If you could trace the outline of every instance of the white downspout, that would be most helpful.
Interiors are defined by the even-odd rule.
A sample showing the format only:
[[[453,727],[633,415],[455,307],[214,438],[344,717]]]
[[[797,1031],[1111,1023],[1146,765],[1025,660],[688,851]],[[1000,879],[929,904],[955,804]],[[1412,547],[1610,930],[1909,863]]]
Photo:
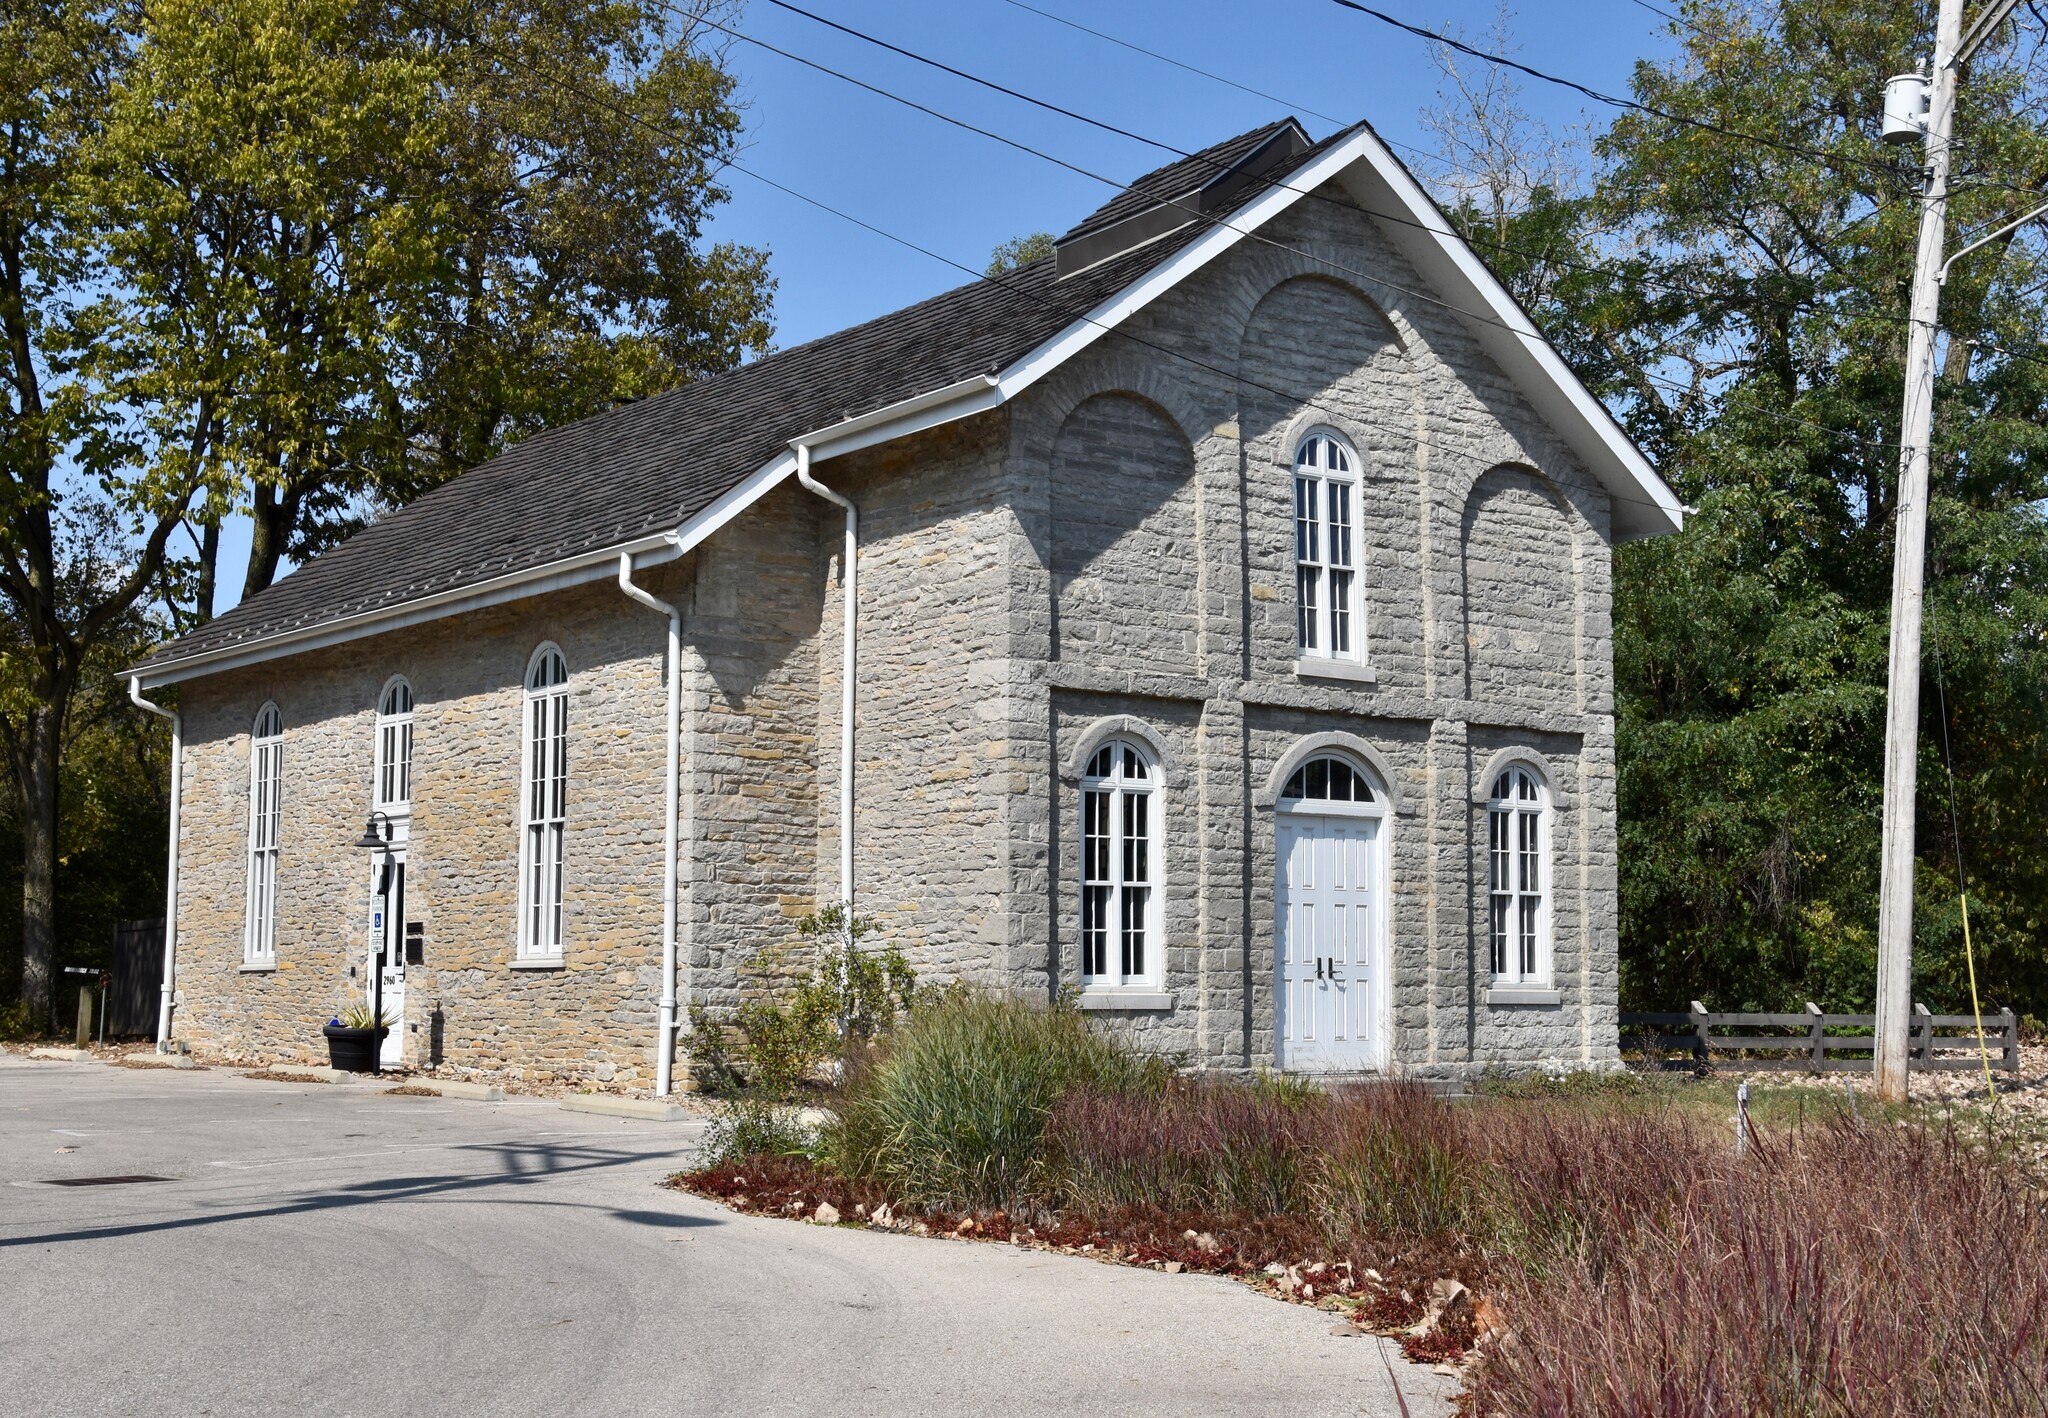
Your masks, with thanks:
[[[633,600],[667,617],[667,681],[666,766],[664,792],[663,950],[662,989],[659,1003],[656,1096],[666,1096],[671,1092],[676,1025],[677,919],[677,849],[679,781],[680,619],[677,609],[632,583],[632,554],[621,552],[618,576],[620,589]]]
[[[144,700],[141,696],[139,677],[130,676],[129,697],[136,706],[171,721],[169,840],[165,915],[165,933],[157,1042],[157,1053],[167,1053],[171,1038],[177,938],[178,886],[182,772],[182,724],[180,714]]]
[[[850,927],[854,904],[855,694],[857,659],[857,585],[858,511],[852,500],[818,482],[810,472],[811,450],[808,444],[792,444],[797,458],[797,478],[803,487],[845,510],[844,547],[842,558],[843,616],[843,651],[840,750],[840,899]]]

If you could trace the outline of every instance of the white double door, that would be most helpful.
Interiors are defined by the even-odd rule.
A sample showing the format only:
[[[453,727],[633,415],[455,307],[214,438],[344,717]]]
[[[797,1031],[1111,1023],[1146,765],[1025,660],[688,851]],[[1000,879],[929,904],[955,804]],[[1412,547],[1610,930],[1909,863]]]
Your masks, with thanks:
[[[1386,983],[1382,820],[1378,817],[1282,811],[1277,814],[1276,927],[1276,1034],[1278,1067],[1295,1071],[1346,1072],[1379,1069],[1385,1065],[1381,1018]]]
[[[373,856],[365,1002],[375,1008],[378,1004],[392,1024],[381,1045],[380,1065],[394,1068],[404,1063],[405,1019],[405,919],[407,847],[403,822],[394,823],[393,841]]]

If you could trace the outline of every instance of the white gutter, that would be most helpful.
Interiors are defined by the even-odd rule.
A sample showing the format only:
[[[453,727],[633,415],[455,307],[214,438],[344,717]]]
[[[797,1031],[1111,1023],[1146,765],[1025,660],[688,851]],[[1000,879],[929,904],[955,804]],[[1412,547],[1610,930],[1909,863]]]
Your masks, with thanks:
[[[129,680],[129,696],[134,705],[171,721],[169,840],[165,916],[165,933],[157,1042],[157,1052],[167,1053],[171,1034],[177,938],[178,884],[182,770],[182,724],[180,714],[142,699],[140,678],[131,676]]]
[[[358,612],[300,630],[293,630],[163,663],[142,671],[138,677],[151,688],[325,647],[531,596],[606,578],[621,553],[637,554],[643,567],[676,559],[688,549],[676,546],[673,532],[662,532],[519,571],[402,602],[394,606]]]
[[[676,1023],[677,919],[677,886],[680,665],[681,631],[679,611],[632,582],[633,560],[631,552],[621,552],[618,559],[618,586],[628,597],[667,617],[667,661],[666,760],[664,798],[663,935],[662,987],[659,1004],[656,1096],[666,1096],[671,1092]]]
[[[808,443],[795,443],[796,475],[801,486],[845,510],[844,547],[842,555],[843,631],[840,761],[840,902],[846,916],[845,929],[851,930],[854,898],[855,682],[857,663],[857,604],[856,561],[858,545],[858,511],[852,500],[816,481],[810,470],[812,450]]]

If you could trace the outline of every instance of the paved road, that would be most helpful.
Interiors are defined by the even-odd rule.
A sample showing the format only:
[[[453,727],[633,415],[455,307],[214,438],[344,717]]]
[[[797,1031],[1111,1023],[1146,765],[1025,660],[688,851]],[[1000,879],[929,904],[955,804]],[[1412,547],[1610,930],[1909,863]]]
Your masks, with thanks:
[[[498,1105],[391,1096],[366,1085],[285,1085],[213,1071],[145,1071],[0,1057],[0,1414],[345,1415],[988,1414],[1399,1414],[1377,1340],[1330,1336],[1327,1316],[1261,1298],[1226,1280],[1131,1270],[992,1245],[925,1240],[743,1217],[655,1185],[683,1161],[700,1128],[591,1118],[525,1099]],[[1447,1382],[1393,1357],[1411,1413],[1444,1414]],[[172,1181],[72,1188],[50,1180],[138,1173]]]

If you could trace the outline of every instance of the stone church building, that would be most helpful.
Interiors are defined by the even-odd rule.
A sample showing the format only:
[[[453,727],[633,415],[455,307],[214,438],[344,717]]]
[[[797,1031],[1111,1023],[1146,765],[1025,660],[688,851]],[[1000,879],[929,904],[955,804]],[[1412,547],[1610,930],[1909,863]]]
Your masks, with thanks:
[[[1448,1076],[1491,1065],[1598,1064],[1616,1056],[1616,824],[1610,564],[1614,544],[1679,528],[1679,502],[1385,146],[1363,124],[1316,143],[1289,119],[1145,176],[1058,240],[1056,255],[721,375],[533,437],[386,518],[128,672],[138,696],[175,684],[179,719],[167,1028],[199,1052],[318,1059],[327,1018],[375,989],[399,1019],[386,1058],[661,1090],[688,1064],[687,1006],[734,1004],[801,916],[846,897],[930,979],[961,978],[1047,1000],[1068,991],[1102,1023],[1201,1067]]]

